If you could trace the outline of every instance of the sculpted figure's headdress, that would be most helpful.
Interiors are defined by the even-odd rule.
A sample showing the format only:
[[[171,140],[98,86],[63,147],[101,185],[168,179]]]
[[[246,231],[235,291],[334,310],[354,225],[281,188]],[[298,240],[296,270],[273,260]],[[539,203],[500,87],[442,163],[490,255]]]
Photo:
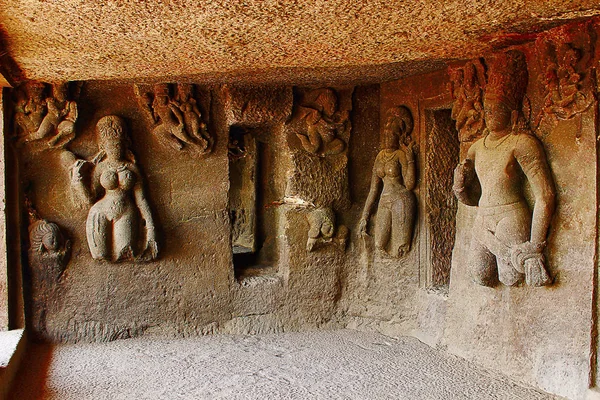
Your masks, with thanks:
[[[119,141],[124,139],[125,133],[125,124],[124,120],[117,116],[113,115],[109,115],[104,117],[103,117],[98,121],[96,126],[100,139],[104,141]]]
[[[401,131],[399,135],[410,136],[413,130],[414,123],[412,115],[410,111],[407,107],[402,105],[403,106],[398,106],[389,108],[386,113],[386,122],[396,121]]]
[[[30,236],[31,248],[38,252],[49,251],[56,249],[46,249],[46,244],[44,240],[48,235],[56,240],[50,240],[58,245],[62,244],[63,239],[61,231],[57,224],[43,220],[39,220],[29,227],[29,232]]]
[[[521,51],[511,50],[501,53],[495,54],[486,61],[488,65],[488,79],[485,94],[485,99],[490,100],[494,99],[501,102],[511,110],[521,111],[523,99],[526,93],[528,82],[527,62],[525,56]]]

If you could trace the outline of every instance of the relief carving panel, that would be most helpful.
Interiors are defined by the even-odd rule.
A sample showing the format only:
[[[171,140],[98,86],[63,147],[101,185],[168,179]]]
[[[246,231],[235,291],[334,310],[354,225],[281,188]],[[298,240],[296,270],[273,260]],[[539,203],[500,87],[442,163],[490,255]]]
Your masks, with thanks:
[[[411,136],[413,128],[413,119],[410,110],[404,106],[387,109],[384,130],[386,143],[384,149],[380,151],[375,160],[372,174],[370,191],[366,201],[359,225],[359,233],[362,237],[367,236],[368,223],[378,198],[374,232],[376,248],[392,257],[402,257],[410,252],[417,210],[417,200],[413,191],[417,180],[415,163],[416,153]]]
[[[153,134],[160,143],[166,147],[170,147],[176,150],[187,150],[201,154],[209,153],[212,149],[213,143],[212,137],[208,131],[205,119],[206,114],[201,111],[201,102],[195,96],[195,86],[191,84],[181,83],[174,85],[166,83],[155,84],[153,91],[143,92],[138,84],[134,86],[135,91],[138,98],[138,102],[147,115],[153,126]],[[176,95],[172,94],[176,85]]]
[[[516,285],[524,279],[527,284],[534,286],[548,285],[553,281],[546,270],[544,252],[548,230],[555,206],[555,193],[553,181],[542,144],[530,131],[522,113],[523,101],[528,83],[527,63],[523,53],[513,50],[493,56],[489,61],[488,81],[484,101],[484,114],[487,128],[483,136],[470,147],[466,159],[456,167],[453,188],[456,197],[464,204],[478,207],[472,235],[469,264],[470,274],[476,283],[487,286],[494,286],[498,280],[508,286]],[[532,213],[525,199],[523,178],[528,181],[535,200]]]
[[[91,161],[78,159],[70,152],[63,152],[66,163],[70,163],[71,186],[75,198],[82,207],[86,205],[90,207],[86,225],[87,241],[93,259],[115,262],[131,259],[141,261],[155,260],[158,255],[158,248],[153,217],[143,187],[143,177],[129,146],[129,142],[125,122],[118,116],[110,115],[100,119],[96,126],[98,136],[99,152]]]

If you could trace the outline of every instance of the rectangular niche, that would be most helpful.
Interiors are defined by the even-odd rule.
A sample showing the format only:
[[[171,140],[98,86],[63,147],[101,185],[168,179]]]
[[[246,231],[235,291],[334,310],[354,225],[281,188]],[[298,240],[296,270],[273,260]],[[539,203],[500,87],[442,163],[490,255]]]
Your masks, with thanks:
[[[453,171],[459,161],[460,144],[454,122],[451,117],[451,109],[425,109],[426,146],[425,153],[426,207],[427,239],[427,286],[446,291],[449,285],[452,254],[455,239],[456,225],[456,216],[458,204],[452,190],[453,178]]]
[[[278,256],[276,211],[274,206],[278,198],[273,180],[276,156],[269,141],[270,133],[267,129],[234,125],[229,129],[229,176],[230,180],[229,199],[229,213],[232,230],[231,242],[235,279],[242,280],[255,276],[275,275],[277,271]]]

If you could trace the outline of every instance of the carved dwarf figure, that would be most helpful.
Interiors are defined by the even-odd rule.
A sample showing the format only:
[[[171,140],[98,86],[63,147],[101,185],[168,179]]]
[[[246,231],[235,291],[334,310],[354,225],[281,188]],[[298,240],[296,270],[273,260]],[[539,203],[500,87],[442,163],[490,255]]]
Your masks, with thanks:
[[[313,251],[315,247],[318,243],[336,243],[340,248],[345,249],[348,235],[348,230],[346,226],[342,225],[336,228],[336,224],[335,215],[333,209],[329,207],[322,207],[310,211],[307,217],[309,224],[308,238],[306,248],[309,252]]]
[[[77,159],[71,168],[71,187],[83,202],[91,206],[86,223],[87,239],[91,254],[94,259],[114,262],[132,259],[146,261],[156,259],[158,255],[158,248],[153,217],[142,186],[143,177],[128,146],[128,138],[125,131],[125,122],[119,117],[111,115],[101,118],[97,124],[97,129],[100,151],[91,163],[93,167],[93,173],[91,181],[91,188],[86,187],[82,171],[86,161]],[[143,239],[140,230],[141,225],[145,227],[145,236]],[[140,216],[144,223],[140,223]],[[144,245],[139,247],[140,241]]]
[[[469,206],[477,206],[477,213],[474,224],[470,250],[469,267],[472,278],[476,283],[487,286],[494,286],[497,280],[508,286],[517,285],[524,276],[528,285],[539,286],[550,284],[551,279],[546,270],[543,250],[555,203],[554,185],[544,150],[540,142],[526,129],[521,109],[528,82],[527,67],[525,57],[522,53],[514,50],[499,54],[491,60],[484,100],[484,110],[487,129],[483,136],[469,148],[467,157],[455,170],[453,190],[459,201]],[[522,176],[527,179],[535,198],[533,214],[525,201]]]
[[[326,156],[338,154],[344,151],[346,143],[338,136],[347,129],[349,113],[346,111],[343,112],[338,110],[338,99],[334,90],[329,88],[315,90],[308,95],[314,99],[312,102],[303,107],[307,110],[303,117],[306,123],[306,133],[296,133],[303,147],[307,152],[321,156]]]
[[[29,227],[30,246],[29,251],[29,280],[31,303],[31,322],[36,333],[43,334],[46,329],[45,317],[51,302],[56,296],[56,287],[68,263],[71,250],[71,242],[66,240],[57,224],[41,219],[33,219]]]
[[[415,195],[412,191],[416,184],[415,155],[410,137],[413,127],[413,119],[410,111],[405,105],[388,109],[384,131],[384,135],[387,142],[385,148],[377,155],[373,169],[370,190],[359,225],[359,234],[367,237],[367,228],[372,209],[378,196],[379,200],[375,222],[375,246],[393,257],[402,257],[410,251],[415,221],[417,201]],[[379,196],[380,189],[382,182],[384,186]]]

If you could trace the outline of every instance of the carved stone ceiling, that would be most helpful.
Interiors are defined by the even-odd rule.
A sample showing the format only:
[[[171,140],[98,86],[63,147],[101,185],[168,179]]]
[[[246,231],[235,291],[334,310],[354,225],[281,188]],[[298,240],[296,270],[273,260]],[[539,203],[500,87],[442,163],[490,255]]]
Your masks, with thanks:
[[[45,81],[110,79],[129,80],[188,78],[198,81],[228,81],[233,80],[287,82],[365,81],[395,79],[405,75],[428,71],[443,66],[442,60],[467,58],[484,53],[494,47],[533,39],[528,34],[571,20],[600,14],[600,5],[597,0],[470,0],[368,0],[218,0],[214,1],[200,0],[144,1],[74,0],[20,1],[0,0],[0,19],[7,50],[26,78]]]

